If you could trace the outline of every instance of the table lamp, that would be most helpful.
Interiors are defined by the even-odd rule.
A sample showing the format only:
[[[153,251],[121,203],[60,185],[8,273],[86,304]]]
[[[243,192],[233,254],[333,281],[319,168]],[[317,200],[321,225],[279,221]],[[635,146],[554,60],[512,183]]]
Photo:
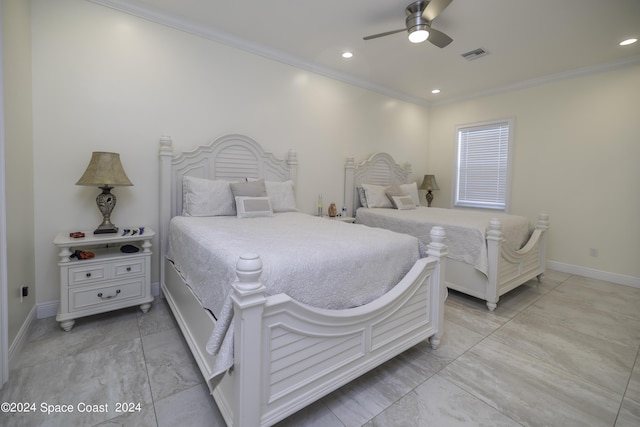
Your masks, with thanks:
[[[439,190],[436,180],[434,175],[426,174],[428,175],[424,175],[423,181],[419,189],[423,190],[427,190],[426,198],[429,208],[433,199],[432,190]]]
[[[94,232],[94,234],[118,233],[118,228],[110,221],[110,216],[116,204],[116,196],[110,192],[114,186],[131,186],[133,185],[128,178],[122,166],[118,153],[102,152],[93,152],[90,162],[81,178],[76,183],[76,185],[93,186],[98,186],[103,192],[96,197],[96,202],[99,209],[103,216],[103,221]]]

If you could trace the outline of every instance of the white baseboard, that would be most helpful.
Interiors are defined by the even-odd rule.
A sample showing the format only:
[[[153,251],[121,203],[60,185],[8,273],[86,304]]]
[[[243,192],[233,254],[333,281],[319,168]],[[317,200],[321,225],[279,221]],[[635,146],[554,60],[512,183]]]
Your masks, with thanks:
[[[36,306],[34,305],[26,318],[12,343],[9,349],[9,368],[11,369],[17,361],[17,356],[18,357],[27,338],[31,325],[33,321],[36,317]]]
[[[56,316],[58,311],[59,301],[51,301],[42,303],[36,305],[37,309],[37,317],[38,319]],[[151,294],[156,297],[160,296],[160,287],[159,283],[151,283]]]
[[[589,278],[606,281],[617,284],[638,288],[640,288],[640,278],[631,276],[624,275],[578,266],[552,261],[547,261],[547,268],[558,271],[578,275]]]

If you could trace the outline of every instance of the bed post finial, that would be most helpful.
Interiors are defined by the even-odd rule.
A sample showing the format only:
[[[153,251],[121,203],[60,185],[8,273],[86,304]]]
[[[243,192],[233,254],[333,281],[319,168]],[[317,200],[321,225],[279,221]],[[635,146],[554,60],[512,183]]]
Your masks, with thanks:
[[[546,230],[549,228],[549,215],[545,213],[540,213],[538,216],[538,220],[536,226],[537,229],[541,229]]]
[[[288,157],[286,162],[289,167],[289,178],[293,181],[294,185],[294,189],[297,188],[297,168],[298,164],[297,153],[295,149],[289,149],[288,153]]]
[[[240,256],[236,266],[236,271],[239,281],[235,286],[239,289],[245,291],[255,290],[261,287],[260,277],[262,273],[262,269],[263,265],[261,259],[257,254],[249,253]]]

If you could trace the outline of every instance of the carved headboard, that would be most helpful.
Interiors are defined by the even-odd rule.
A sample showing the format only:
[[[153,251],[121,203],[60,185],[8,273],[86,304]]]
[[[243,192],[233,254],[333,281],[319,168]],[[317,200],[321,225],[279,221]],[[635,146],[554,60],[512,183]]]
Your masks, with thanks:
[[[376,153],[366,160],[356,165],[352,156],[348,158],[345,168],[345,202],[347,206],[347,215],[354,216],[357,208],[361,206],[356,188],[364,184],[385,185],[389,185],[393,183],[402,184],[408,183],[411,176],[411,166],[408,162],[403,165],[398,165],[389,154],[385,153]]]
[[[193,150],[174,155],[172,147],[172,141],[170,137],[164,135],[160,140],[160,226],[162,263],[166,254],[169,225],[171,218],[182,213],[183,195],[182,177],[187,176],[234,181],[241,181],[247,178],[262,178],[266,180],[277,181],[293,180],[296,189],[297,173],[297,156],[295,150],[289,150],[287,159],[277,159],[273,154],[264,151],[262,147],[254,140],[247,136],[236,134],[231,134],[218,138],[209,144],[200,146]]]

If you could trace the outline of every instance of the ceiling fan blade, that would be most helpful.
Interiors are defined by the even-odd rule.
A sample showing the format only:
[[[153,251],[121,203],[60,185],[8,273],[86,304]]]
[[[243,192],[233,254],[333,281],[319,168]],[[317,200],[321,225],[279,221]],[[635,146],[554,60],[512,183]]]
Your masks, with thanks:
[[[454,40],[444,33],[440,31],[430,28],[429,31],[429,35],[427,40],[439,48],[443,48],[450,44]]]
[[[446,7],[448,7],[452,0],[431,0],[428,4],[423,12],[422,17],[426,19],[426,20],[430,22],[434,20]]]
[[[386,36],[394,34],[401,32],[406,31],[406,28],[402,28],[404,29],[395,30],[377,34],[364,37],[363,36],[363,40],[368,40]]]

